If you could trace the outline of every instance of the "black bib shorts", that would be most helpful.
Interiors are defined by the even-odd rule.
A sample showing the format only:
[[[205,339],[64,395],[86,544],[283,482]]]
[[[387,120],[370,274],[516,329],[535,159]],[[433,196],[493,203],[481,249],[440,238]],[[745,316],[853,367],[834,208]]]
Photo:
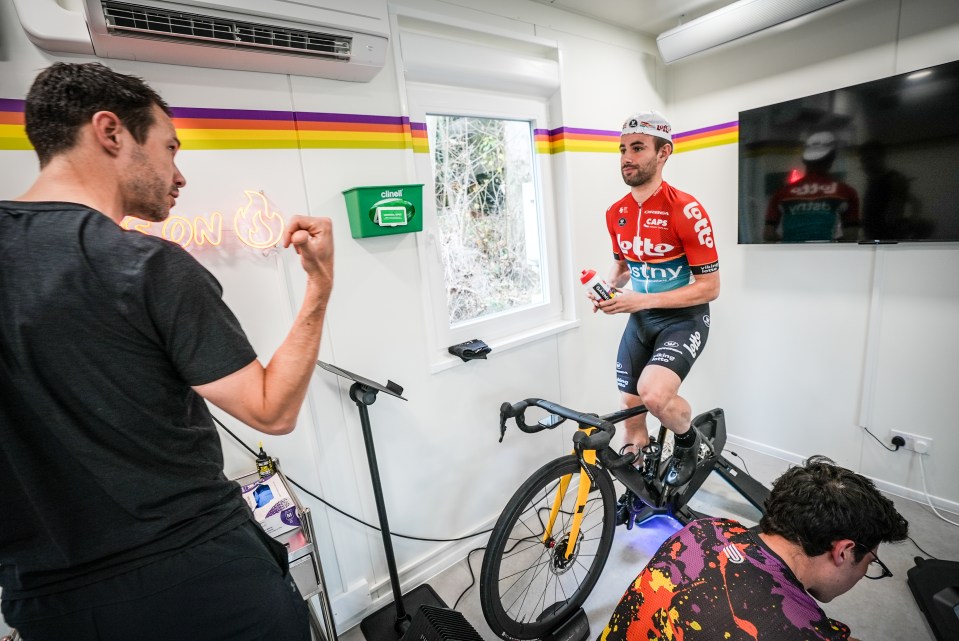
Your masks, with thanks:
[[[620,391],[636,395],[638,379],[647,365],[658,365],[668,368],[684,380],[698,356],[703,352],[708,336],[710,323],[709,304],[704,304],[686,308],[645,310],[631,314],[621,340],[617,355],[616,372],[617,385]]]

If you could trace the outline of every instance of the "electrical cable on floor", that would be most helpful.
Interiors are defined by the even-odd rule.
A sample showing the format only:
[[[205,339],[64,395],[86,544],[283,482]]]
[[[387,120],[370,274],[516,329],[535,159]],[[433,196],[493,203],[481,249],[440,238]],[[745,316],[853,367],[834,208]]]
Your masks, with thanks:
[[[469,584],[461,593],[454,603],[452,609],[456,609],[460,601],[475,583],[475,576],[471,564],[471,555],[475,552],[485,550],[486,546],[475,548],[468,553],[466,558],[467,564],[470,574],[471,580]],[[535,540],[540,538],[536,535],[519,538],[511,547],[504,551],[504,555],[510,553],[521,543],[526,541]],[[569,512],[565,514],[571,515]]]
[[[939,558],[925,551],[912,537],[907,535],[907,539],[921,552],[928,557],[932,559],[937,559]]]
[[[481,547],[475,548],[468,553],[466,560],[471,579],[469,584],[461,593],[454,603],[452,609],[456,610],[460,601],[475,583],[475,576],[470,562],[470,558],[473,553],[478,551],[485,550],[485,546]]]
[[[338,513],[356,522],[376,531],[382,531],[380,528],[342,510],[301,485],[291,477],[287,476],[288,480],[294,485],[305,493],[319,501],[324,505]],[[400,538],[417,541],[432,542],[456,542],[470,539],[477,536],[490,533],[492,528],[456,538],[432,538],[407,535],[391,531],[390,535]],[[255,457],[257,453],[247,445],[218,419],[213,415],[214,422],[231,436],[235,440]]]
[[[925,455],[917,453],[919,460],[920,470],[923,490],[927,503],[934,513],[937,516],[944,521],[953,525],[959,527],[959,523],[951,520],[942,515],[933,504],[927,488],[925,472],[923,460],[924,456]]]
[[[726,450],[729,454],[737,458],[742,462],[744,470],[748,476],[752,476],[748,469],[746,462],[739,454],[730,450]]]
[[[867,427],[863,426],[863,429],[882,446],[889,451],[897,451],[900,449],[900,445],[897,445],[893,448],[888,447],[885,443],[869,430]]]

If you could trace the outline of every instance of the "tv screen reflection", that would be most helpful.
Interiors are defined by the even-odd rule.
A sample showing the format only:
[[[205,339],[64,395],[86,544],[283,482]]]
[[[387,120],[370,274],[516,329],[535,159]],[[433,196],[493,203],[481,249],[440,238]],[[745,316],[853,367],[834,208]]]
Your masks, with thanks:
[[[739,243],[762,243],[959,241],[959,99],[959,62],[954,62],[739,113]]]

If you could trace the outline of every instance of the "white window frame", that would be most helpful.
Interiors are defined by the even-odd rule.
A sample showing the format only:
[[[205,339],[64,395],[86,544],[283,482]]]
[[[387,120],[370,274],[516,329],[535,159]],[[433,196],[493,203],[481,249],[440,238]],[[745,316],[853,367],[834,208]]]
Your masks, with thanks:
[[[436,233],[437,219],[432,152],[413,154],[417,182],[423,183],[424,232],[416,235],[424,293],[424,314],[427,321],[431,371],[437,372],[462,362],[447,352],[447,347],[476,338],[482,339],[497,352],[574,327],[577,323],[567,311],[572,306],[563,304],[571,289],[563,286],[563,275],[570,271],[563,266],[564,248],[568,242],[555,202],[550,154],[537,152],[535,138],[532,142],[537,204],[539,211],[538,221],[543,257],[542,268],[546,299],[544,303],[484,317],[450,328],[445,278],[439,238]],[[426,123],[428,114],[521,120],[531,122],[531,137],[536,129],[548,129],[548,104],[545,99],[473,89],[408,82],[406,86],[410,118],[412,122]]]

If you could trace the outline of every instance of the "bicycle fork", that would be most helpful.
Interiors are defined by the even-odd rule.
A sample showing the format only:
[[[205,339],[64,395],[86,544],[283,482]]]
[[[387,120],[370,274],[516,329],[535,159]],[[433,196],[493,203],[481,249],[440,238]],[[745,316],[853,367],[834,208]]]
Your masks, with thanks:
[[[564,557],[567,561],[572,557],[577,544],[590,490],[594,482],[593,476],[589,466],[595,466],[597,457],[596,450],[582,450],[577,447],[574,452],[578,459],[580,464],[578,491],[569,533],[566,543],[566,548],[563,552]],[[542,539],[543,545],[548,545],[551,539],[554,526],[573,475],[569,474],[561,477]],[[578,428],[588,436],[596,429],[592,427],[584,428]]]

